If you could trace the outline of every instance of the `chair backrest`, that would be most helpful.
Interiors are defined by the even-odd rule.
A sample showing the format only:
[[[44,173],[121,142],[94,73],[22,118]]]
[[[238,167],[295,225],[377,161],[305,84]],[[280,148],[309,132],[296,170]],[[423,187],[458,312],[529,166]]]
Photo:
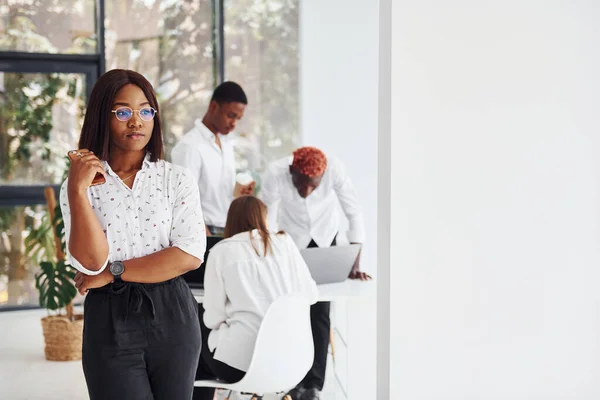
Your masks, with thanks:
[[[286,294],[275,300],[268,309],[260,327],[252,359],[247,372],[243,379],[235,385],[247,392],[256,393],[272,393],[285,390],[293,387],[301,381],[313,364],[314,354],[314,348],[310,318],[310,305],[306,296],[295,294]]]

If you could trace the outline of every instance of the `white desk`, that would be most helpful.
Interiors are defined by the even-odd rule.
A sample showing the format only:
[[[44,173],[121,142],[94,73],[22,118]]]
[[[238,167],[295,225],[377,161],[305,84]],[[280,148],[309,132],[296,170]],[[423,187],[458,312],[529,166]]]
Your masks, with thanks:
[[[373,281],[348,280],[338,283],[317,285],[319,293],[318,301],[333,301],[331,325],[335,344],[335,362],[332,363],[333,371],[333,376],[337,381],[343,393],[339,393],[344,399],[348,398],[347,392],[348,388],[348,365],[349,360],[347,347],[349,342],[346,332],[348,311],[347,310],[346,302],[355,298],[375,297],[376,293],[376,283]],[[204,289],[190,289],[198,303],[202,303],[204,299]]]
[[[317,285],[319,292],[319,301],[334,301],[345,300],[354,297],[362,297],[376,294],[375,293],[376,284],[372,281],[362,282],[364,281],[351,280],[347,280],[339,283]],[[204,289],[191,289],[193,295],[198,303],[203,303],[204,295]]]

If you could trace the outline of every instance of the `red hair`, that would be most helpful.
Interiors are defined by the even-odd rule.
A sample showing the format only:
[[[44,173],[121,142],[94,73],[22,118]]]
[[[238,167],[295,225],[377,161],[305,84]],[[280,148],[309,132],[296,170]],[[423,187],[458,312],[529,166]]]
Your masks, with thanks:
[[[324,153],[320,150],[314,147],[307,146],[294,150],[292,167],[296,169],[300,173],[311,178],[323,175],[327,167],[327,159]]]

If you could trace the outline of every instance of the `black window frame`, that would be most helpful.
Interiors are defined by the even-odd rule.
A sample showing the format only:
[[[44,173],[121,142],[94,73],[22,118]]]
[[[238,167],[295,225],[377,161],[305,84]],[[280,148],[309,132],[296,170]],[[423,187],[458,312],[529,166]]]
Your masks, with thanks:
[[[100,54],[92,55],[71,55],[11,52],[0,52],[0,71],[11,73],[79,73],[85,75],[85,82],[86,100],[89,96],[93,85],[100,75]],[[4,207],[45,204],[44,190],[47,185],[0,185],[0,206]],[[59,185],[49,185],[54,187],[56,193],[58,193]]]
[[[87,100],[96,81],[105,71],[106,67],[105,32],[105,0],[96,0],[95,12],[96,54],[59,54],[0,51],[0,72],[19,73],[80,73],[85,75],[85,91]],[[60,185],[0,185],[0,207],[13,207],[45,204],[44,189],[48,186],[53,186],[58,197]],[[213,66],[215,81],[215,86],[223,81],[225,75],[224,68],[225,64],[224,51],[224,0],[211,0],[212,10],[213,35],[212,39],[213,51]],[[38,308],[40,306],[25,305],[21,306],[0,306],[0,311],[19,310]]]
[[[96,0],[95,27],[97,42],[97,54],[58,54],[0,51],[0,72],[25,73],[80,73],[85,75],[86,89],[86,98],[88,98],[94,83],[105,71],[106,56],[105,47],[105,0]],[[213,44],[214,57],[215,85],[224,81],[225,72],[224,41],[224,0],[212,0]],[[22,186],[6,185],[0,185],[0,206],[14,206],[44,204],[45,200],[43,190],[48,185],[26,185]],[[58,185],[54,185],[57,190]]]

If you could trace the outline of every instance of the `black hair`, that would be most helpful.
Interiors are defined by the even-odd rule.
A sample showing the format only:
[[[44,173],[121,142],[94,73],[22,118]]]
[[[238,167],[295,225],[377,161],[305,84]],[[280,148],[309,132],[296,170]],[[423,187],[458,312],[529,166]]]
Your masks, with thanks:
[[[214,91],[212,96],[211,101],[215,101],[219,104],[235,102],[240,103],[247,105],[248,104],[247,97],[244,91],[241,86],[234,82],[230,81],[226,81],[217,86]]]
[[[79,148],[91,150],[101,160],[109,160],[110,128],[110,119],[115,117],[111,111],[116,93],[124,86],[128,84],[134,84],[142,90],[149,103],[157,112],[154,118],[154,125],[152,135],[146,149],[151,155],[150,161],[154,162],[164,158],[160,115],[158,102],[151,84],[140,74],[132,70],[115,69],[107,72],[100,77],[92,89],[89,100],[79,141]]]

